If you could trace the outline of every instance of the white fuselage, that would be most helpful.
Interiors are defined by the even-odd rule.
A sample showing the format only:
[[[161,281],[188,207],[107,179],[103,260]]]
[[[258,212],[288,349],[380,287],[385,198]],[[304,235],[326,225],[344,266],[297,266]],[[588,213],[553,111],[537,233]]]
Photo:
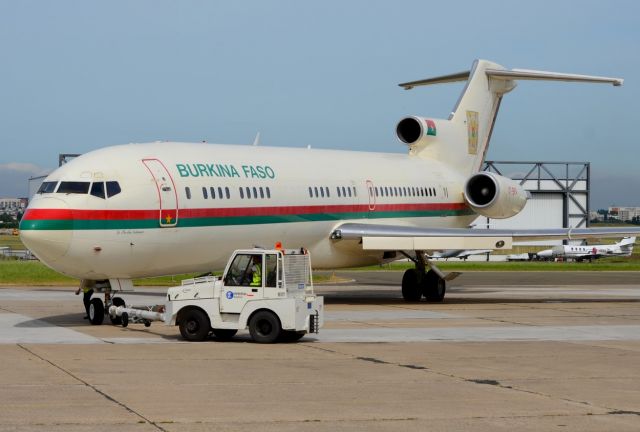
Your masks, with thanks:
[[[109,147],[88,153],[55,170],[44,182],[52,182],[53,191],[35,194],[21,223],[21,236],[26,245],[46,264],[63,273],[83,279],[128,278],[215,270],[222,268],[233,250],[255,246],[272,247],[278,241],[288,248],[304,247],[310,250],[317,268],[343,267],[381,262],[382,252],[365,251],[355,242],[330,240],[330,234],[337,225],[351,221],[424,227],[466,227],[475,217],[463,201],[464,176],[440,162],[411,155],[271,147],[160,142]],[[105,198],[87,193],[60,193],[62,182],[71,182],[74,186],[88,181],[91,193],[95,183],[116,182],[121,192]]]

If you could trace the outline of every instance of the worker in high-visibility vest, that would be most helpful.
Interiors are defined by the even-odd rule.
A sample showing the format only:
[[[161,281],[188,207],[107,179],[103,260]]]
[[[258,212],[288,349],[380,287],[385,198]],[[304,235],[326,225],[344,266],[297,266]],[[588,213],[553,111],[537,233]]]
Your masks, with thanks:
[[[262,286],[262,255],[253,255],[252,260],[253,260],[253,264],[251,269],[252,273],[252,279],[249,286],[253,286],[257,287]]]
[[[89,308],[92,294],[95,293],[93,289],[95,285],[95,281],[91,280],[87,280],[83,279],[80,285],[74,294],[79,295],[81,291],[84,293],[83,297],[83,301],[85,308],[86,314],[83,319],[89,319]]]

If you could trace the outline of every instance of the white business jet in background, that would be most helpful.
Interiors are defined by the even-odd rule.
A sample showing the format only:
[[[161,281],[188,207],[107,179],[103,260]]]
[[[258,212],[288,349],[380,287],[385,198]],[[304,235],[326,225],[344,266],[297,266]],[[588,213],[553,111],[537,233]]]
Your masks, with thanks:
[[[552,259],[560,257],[565,259],[569,258],[577,261],[590,260],[606,257],[626,257],[631,256],[636,239],[636,237],[624,237],[621,241],[614,244],[586,245],[559,245],[551,249],[544,250],[536,253],[539,258],[546,259]]]
[[[516,80],[568,81],[622,85],[623,79],[523,70],[510,70],[489,61],[476,60],[469,71],[399,85],[407,89],[424,85],[467,81],[461,97],[448,119],[435,119],[413,116],[402,119],[396,129],[398,138],[409,147],[406,154],[197,143],[161,142],[113,146],[91,151],[58,168],[47,177],[27,209],[20,224],[22,241],[48,266],[67,275],[94,282],[106,292],[105,301],[108,307],[110,291],[132,287],[131,278],[215,270],[223,267],[232,251],[254,245],[269,247],[280,241],[286,248],[305,247],[311,252],[315,268],[336,268],[372,264],[406,256],[416,264],[402,276],[402,296],[408,301],[443,301],[447,281],[455,275],[445,275],[428,259],[428,251],[455,249],[509,249],[514,240],[567,239],[632,235],[640,230],[627,228],[523,230],[467,229],[478,214],[492,218],[509,218],[522,210],[529,195],[518,183],[494,173],[480,172],[503,95],[516,88]]]

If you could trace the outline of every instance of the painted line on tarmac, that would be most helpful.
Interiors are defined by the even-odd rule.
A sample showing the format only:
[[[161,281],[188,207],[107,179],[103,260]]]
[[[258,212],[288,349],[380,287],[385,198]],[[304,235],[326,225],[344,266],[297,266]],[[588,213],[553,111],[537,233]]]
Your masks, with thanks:
[[[341,321],[389,321],[403,319],[446,319],[459,318],[460,316],[447,313],[419,310],[380,310],[376,311],[326,311],[324,314],[325,321],[330,321],[334,322]]]
[[[335,329],[321,330],[318,335],[309,336],[303,340],[315,340],[319,342],[433,342],[441,341],[462,342],[538,341],[577,341],[640,340],[640,325],[596,325],[592,326],[512,326],[474,327],[410,328]]]
[[[12,313],[0,313],[0,344],[91,344],[104,343],[100,339],[69,329],[57,326],[44,321],[31,318],[23,315]]]

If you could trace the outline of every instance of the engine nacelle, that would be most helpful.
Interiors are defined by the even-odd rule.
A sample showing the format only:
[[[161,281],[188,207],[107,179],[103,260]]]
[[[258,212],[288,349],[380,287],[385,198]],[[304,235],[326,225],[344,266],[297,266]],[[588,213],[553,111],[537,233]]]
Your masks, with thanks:
[[[475,174],[468,179],[464,188],[464,198],[468,205],[477,213],[486,217],[500,219],[512,217],[517,214],[523,209],[530,194],[519,184],[513,180],[490,172],[481,172]]]
[[[414,146],[420,142],[425,142],[429,139],[436,136],[437,132],[435,120],[414,116],[403,118],[396,126],[396,135],[401,142],[409,146]]]

